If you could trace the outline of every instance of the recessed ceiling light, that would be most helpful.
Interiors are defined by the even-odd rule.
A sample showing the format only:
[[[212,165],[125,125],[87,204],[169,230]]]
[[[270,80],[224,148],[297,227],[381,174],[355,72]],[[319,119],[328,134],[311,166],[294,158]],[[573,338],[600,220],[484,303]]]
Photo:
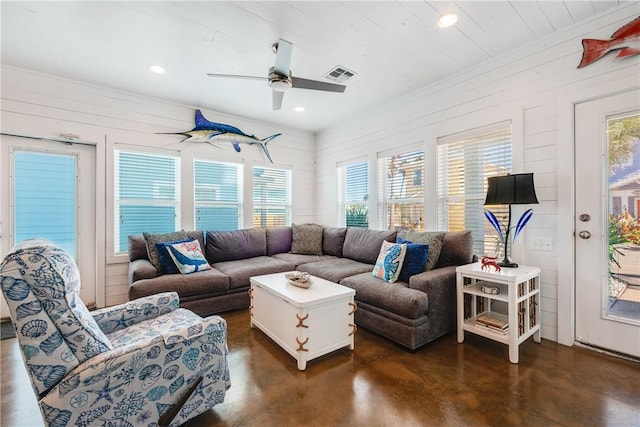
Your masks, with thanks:
[[[163,66],[157,65],[151,65],[147,68],[153,73],[158,74],[165,74],[166,72],[166,71]]]
[[[457,15],[453,13],[449,13],[441,16],[438,21],[438,26],[442,28],[446,28],[451,26],[455,24],[458,20],[458,16]]]
[[[299,107],[295,107],[294,110],[296,112],[304,112],[305,110],[305,108],[301,106],[297,106]]]

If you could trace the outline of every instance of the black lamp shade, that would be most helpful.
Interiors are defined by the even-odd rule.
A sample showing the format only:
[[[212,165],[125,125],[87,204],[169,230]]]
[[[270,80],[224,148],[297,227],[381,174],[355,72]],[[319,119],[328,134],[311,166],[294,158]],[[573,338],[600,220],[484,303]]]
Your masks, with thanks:
[[[489,177],[485,205],[490,205],[535,204],[539,203],[536,196],[533,178],[533,173],[523,173],[521,174],[511,174],[503,176]]]

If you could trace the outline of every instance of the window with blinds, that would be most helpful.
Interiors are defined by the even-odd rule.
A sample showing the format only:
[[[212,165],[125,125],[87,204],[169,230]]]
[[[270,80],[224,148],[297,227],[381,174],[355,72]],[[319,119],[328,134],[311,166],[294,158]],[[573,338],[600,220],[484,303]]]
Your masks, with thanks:
[[[501,244],[494,229],[484,217],[484,202],[486,195],[488,177],[509,174],[512,169],[512,137],[510,120],[439,138],[437,142],[438,168],[438,221],[439,229],[452,231],[463,230],[472,230],[473,242],[473,253],[479,255],[496,255],[501,249]],[[491,210],[501,222],[507,220],[508,206],[491,206]]]
[[[357,227],[368,228],[369,224],[369,220],[368,216],[369,210],[368,204],[369,194],[368,175],[369,169],[367,161],[362,161],[345,165],[339,167],[339,173],[342,189],[341,211],[343,216],[343,223],[348,227]]]
[[[291,170],[272,168],[254,166],[253,171],[253,226],[258,227],[291,225]]]
[[[114,187],[115,197],[115,247],[117,253],[127,252],[128,240],[128,235],[141,234],[142,232],[157,233],[173,232],[179,228],[180,220],[179,215],[180,209],[179,178],[179,158],[175,156],[150,154],[146,153],[121,150],[115,150],[115,183]]]
[[[424,169],[424,150],[416,150],[395,154],[378,156],[378,180],[379,226],[391,229],[400,228],[419,230],[424,229],[424,187],[423,183]]]
[[[238,164],[200,160],[194,160],[194,192],[195,224],[196,230],[237,230],[242,222],[242,166]]]

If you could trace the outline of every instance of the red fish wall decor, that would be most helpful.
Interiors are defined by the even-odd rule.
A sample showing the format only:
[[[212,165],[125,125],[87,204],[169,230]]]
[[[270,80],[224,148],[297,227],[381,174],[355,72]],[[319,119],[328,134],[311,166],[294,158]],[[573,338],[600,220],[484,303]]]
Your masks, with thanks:
[[[618,51],[617,58],[624,58],[640,54],[640,17],[639,17],[621,27],[613,34],[609,40],[587,39],[582,39],[583,49],[583,54],[582,59],[577,68],[582,68],[598,60],[610,52]]]

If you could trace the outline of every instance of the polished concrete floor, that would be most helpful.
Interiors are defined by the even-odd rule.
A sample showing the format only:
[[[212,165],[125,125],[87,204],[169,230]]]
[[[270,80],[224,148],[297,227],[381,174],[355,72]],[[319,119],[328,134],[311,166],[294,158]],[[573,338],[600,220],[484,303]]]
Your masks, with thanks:
[[[530,339],[520,347],[520,364],[509,364],[507,346],[468,333],[463,344],[458,344],[453,333],[433,342],[414,352],[409,352],[380,337],[361,328],[357,332],[355,350],[343,349],[309,362],[306,371],[298,371],[295,360],[257,329],[250,329],[248,310],[223,314],[229,326],[230,369],[232,384],[224,403],[189,422],[188,427],[206,426],[498,426],[640,426],[640,364],[579,348],[570,348],[545,340],[539,345]],[[1,426],[41,426],[42,422],[22,364],[16,339],[0,341],[1,369]]]

